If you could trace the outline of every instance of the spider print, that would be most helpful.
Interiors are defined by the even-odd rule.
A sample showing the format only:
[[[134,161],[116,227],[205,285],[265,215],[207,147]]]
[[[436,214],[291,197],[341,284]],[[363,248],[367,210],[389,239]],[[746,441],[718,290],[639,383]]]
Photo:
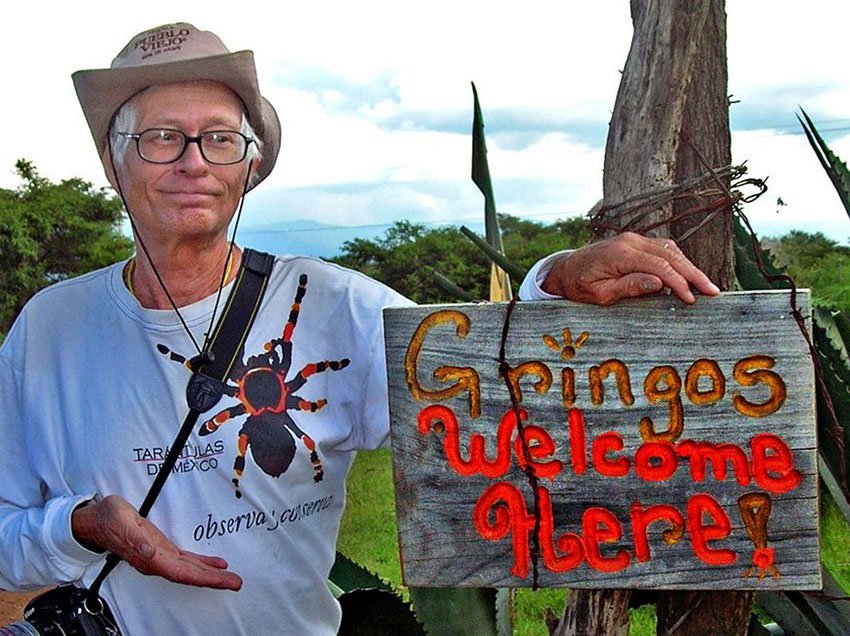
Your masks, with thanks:
[[[237,399],[239,403],[221,411],[202,424],[198,432],[201,437],[213,434],[228,421],[247,413],[247,418],[238,434],[237,455],[234,462],[232,483],[237,499],[242,497],[240,482],[246,466],[245,456],[250,448],[253,461],[269,476],[278,477],[288,469],[294,457],[296,449],[295,440],[299,440],[309,452],[314,472],[313,478],[316,483],[323,479],[323,468],[314,440],[297,425],[287,411],[318,411],[328,403],[326,399],[311,401],[299,397],[295,392],[307,383],[310,376],[329,370],[338,371],[350,365],[350,359],[328,360],[306,364],[293,379],[286,381],[292,358],[292,339],[307,286],[308,275],[302,273],[287,322],[280,338],[272,339],[264,345],[265,353],[251,356],[243,362],[244,346],[234,365],[224,389],[225,394]],[[187,359],[159,343],[158,350],[175,361],[186,364]]]

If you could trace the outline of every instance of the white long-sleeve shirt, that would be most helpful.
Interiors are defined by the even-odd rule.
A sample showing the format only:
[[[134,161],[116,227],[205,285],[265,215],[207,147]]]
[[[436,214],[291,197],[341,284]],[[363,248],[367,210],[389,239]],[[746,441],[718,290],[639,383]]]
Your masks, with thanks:
[[[345,498],[344,481],[356,450],[380,446],[389,434],[381,311],[387,305],[410,304],[400,294],[358,273],[308,258],[278,258],[243,358],[264,353],[264,343],[282,336],[302,274],[308,279],[292,341],[291,365],[265,358],[266,370],[241,373],[254,415],[235,415],[205,437],[194,432],[148,518],[183,549],[224,557],[245,582],[240,593],[191,587],[141,575],[124,562],[107,578],[102,590],[125,634],[258,634],[283,624],[287,634],[336,634],[340,609],[326,586]],[[189,370],[158,351],[157,344],[190,358],[195,353],[174,312],[143,309],[123,284],[121,263],[42,290],[27,305],[0,349],[0,543],[0,588],[19,589],[81,579],[88,585],[100,569],[103,558],[79,545],[71,535],[70,516],[75,506],[94,493],[120,495],[139,506],[188,410],[184,397]],[[311,375],[291,393],[308,402],[327,404],[313,413],[307,403],[278,412],[279,379],[290,382],[311,362],[350,359],[348,366]],[[214,299],[208,298],[180,310],[197,340],[209,326]],[[250,435],[238,499],[231,483],[239,433]],[[235,397],[226,396],[198,422],[241,404]],[[300,430],[315,441],[322,472],[314,465]]]
[[[240,592],[191,587],[140,574],[124,562],[108,576],[102,590],[124,634],[255,634],[259,633],[336,634],[340,618],[339,607],[326,586],[345,498],[344,481],[356,451],[384,445],[389,431],[381,309],[410,303],[405,297],[360,274],[310,258],[278,257],[242,360],[265,353],[264,344],[282,336],[302,274],[308,277],[292,339],[289,368],[267,357],[259,379],[271,382],[272,388],[255,382],[257,371],[240,370],[232,380],[246,386],[244,402],[227,395],[198,421],[202,423],[229,407],[233,415],[207,436],[193,433],[148,518],[182,549],[224,557],[244,582]],[[163,347],[189,358],[196,352],[173,311],[143,309],[122,282],[122,263],[44,289],[28,303],[0,349],[0,545],[0,588],[23,589],[80,579],[88,586],[102,567],[103,557],[84,548],[71,536],[72,509],[95,494],[119,494],[138,507],[146,494],[186,414],[185,391],[189,370],[158,350]],[[291,391],[306,403],[283,410],[271,406],[280,396],[275,377],[289,383],[311,362],[350,359],[343,368],[316,373]],[[209,328],[213,296],[180,310],[196,340]],[[539,286],[548,263],[540,262],[527,276],[520,293],[529,300],[545,297]],[[237,499],[232,483],[238,436],[246,432],[249,442]],[[315,441],[322,473],[312,460],[302,432]],[[246,401],[255,413],[236,413]],[[308,402],[327,404],[313,413]]]

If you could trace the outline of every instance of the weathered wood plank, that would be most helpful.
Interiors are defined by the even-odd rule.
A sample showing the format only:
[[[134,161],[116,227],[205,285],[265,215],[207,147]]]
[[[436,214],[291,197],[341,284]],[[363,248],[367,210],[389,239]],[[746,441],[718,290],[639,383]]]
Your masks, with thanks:
[[[507,387],[499,372],[499,348],[507,304],[432,306],[384,310],[397,513],[405,583],[416,586],[521,586],[533,584],[535,535],[543,551],[536,560],[539,586],[732,589],[814,589],[820,587],[814,382],[808,351],[785,292],[727,293],[689,307],[670,296],[641,299],[604,308],[567,302],[519,303],[513,309],[506,349],[508,367],[529,372],[517,378],[527,449],[523,449]],[[530,450],[541,512],[539,534],[535,533],[534,494],[523,458]],[[808,293],[797,297],[803,315],[809,316]],[[597,381],[594,369],[607,369],[611,374]]]

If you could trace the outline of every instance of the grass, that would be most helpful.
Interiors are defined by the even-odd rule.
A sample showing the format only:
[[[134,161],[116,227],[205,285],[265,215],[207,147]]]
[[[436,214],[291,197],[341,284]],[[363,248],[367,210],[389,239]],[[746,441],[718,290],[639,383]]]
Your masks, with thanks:
[[[821,558],[826,567],[845,592],[850,593],[850,528],[829,493],[822,489],[821,506]]]
[[[401,591],[401,570],[398,557],[391,461],[389,449],[358,453],[348,483],[348,505],[341,525],[339,549],[355,561],[397,586]],[[850,592],[850,528],[828,493],[824,492],[821,501],[821,552],[823,562],[845,591]],[[524,588],[518,590],[514,632],[518,636],[548,636],[545,619],[548,611],[560,618],[566,598],[566,590],[546,589],[534,591]],[[630,636],[647,636],[655,633],[655,614],[653,606],[645,606],[631,611]]]

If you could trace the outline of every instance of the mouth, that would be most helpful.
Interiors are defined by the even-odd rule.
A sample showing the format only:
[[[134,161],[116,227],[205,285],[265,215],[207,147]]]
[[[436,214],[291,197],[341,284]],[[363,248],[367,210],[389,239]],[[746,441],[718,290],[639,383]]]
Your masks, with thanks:
[[[215,196],[216,193],[212,191],[202,190],[179,190],[173,191],[165,190],[164,193],[169,196]]]
[[[208,203],[218,195],[216,193],[208,191],[165,191],[164,193],[165,197],[174,201],[185,204]]]

